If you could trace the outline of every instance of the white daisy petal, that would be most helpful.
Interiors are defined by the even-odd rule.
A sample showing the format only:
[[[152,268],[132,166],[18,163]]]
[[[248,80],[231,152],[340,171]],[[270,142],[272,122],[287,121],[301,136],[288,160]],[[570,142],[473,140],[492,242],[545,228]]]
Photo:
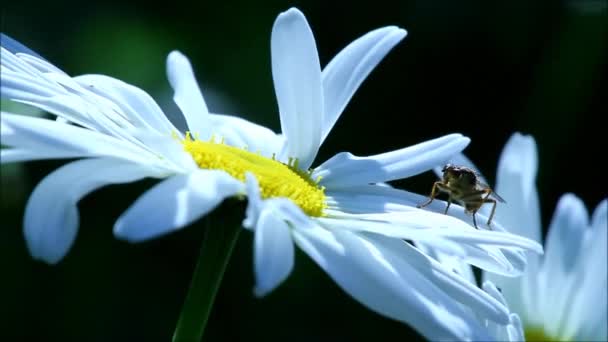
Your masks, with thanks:
[[[42,73],[53,73],[66,75],[64,72],[41,57],[35,53],[30,50],[29,52],[19,52],[15,55],[20,59],[24,61],[30,66],[34,68],[38,71]]]
[[[409,324],[429,340],[484,340],[488,339],[480,327],[476,327],[474,319],[443,292],[438,289],[435,284],[427,279],[416,269],[391,252],[376,245],[360,235],[338,230],[331,232],[320,227],[310,229],[294,230],[293,235],[297,245],[319,264],[342,289],[369,309],[390,318]]]
[[[101,96],[111,101],[111,103],[118,105],[123,113],[130,119],[140,126],[144,125],[152,128],[159,133],[166,134],[170,134],[178,131],[167,118],[152,97],[142,90],[136,87],[114,78],[103,75],[97,75],[89,74],[78,76],[73,78],[77,83],[93,93]]]
[[[69,95],[56,95],[49,98],[38,97],[30,98],[25,97],[16,99],[10,98],[16,102],[35,107],[41,111],[45,111],[56,116],[65,121],[61,123],[71,122],[91,130],[107,133],[107,130],[104,125],[107,118],[99,118],[99,108],[92,107],[80,98]],[[95,115],[90,115],[92,110]],[[98,118],[100,120],[94,120]]]
[[[387,232],[401,238],[408,239],[404,236],[398,236],[400,225],[414,228],[432,230],[435,236],[446,238],[464,243],[484,245],[493,245],[518,248],[532,251],[538,253],[542,253],[542,246],[535,241],[516,235],[505,232],[481,230],[475,229],[461,219],[416,208],[412,203],[418,203],[422,201],[411,201],[410,198],[423,198],[420,196],[401,190],[384,187],[367,186],[369,187],[358,187],[356,191],[328,191],[328,195],[345,211],[349,212],[351,207],[360,208],[369,203],[369,211],[375,214],[356,214],[340,213],[341,218],[350,218],[355,220],[383,222],[393,226],[393,228],[387,228]],[[365,193],[367,189],[371,190],[369,194]]]
[[[323,102],[321,76],[321,72],[316,45],[312,32],[303,14],[294,7],[277,17],[272,30],[271,41],[272,72],[275,90],[279,108],[282,132],[288,141],[288,156],[298,158],[301,169],[308,169],[316,156],[321,140],[321,127],[323,120]]]
[[[605,223],[608,221],[608,200],[604,198],[597,206],[592,215],[591,220],[591,226],[595,229],[602,229],[606,227]]]
[[[406,31],[394,26],[390,26],[371,31],[351,43],[333,58],[327,66],[322,70],[322,76],[324,103],[324,112],[321,141],[323,142],[336,122],[353,95],[369,74],[394,46],[406,36]]]
[[[470,283],[464,278],[441,265],[440,263],[427,256],[416,248],[405,242],[397,239],[392,239],[379,235],[370,235],[365,236],[376,245],[380,246],[392,251],[394,255],[402,259],[404,263],[409,263],[441,289],[449,296],[464,304],[485,318],[501,324],[508,323],[508,317],[509,313],[503,302],[492,295],[480,290],[474,283]]]
[[[290,232],[290,228],[285,220],[272,209],[268,210],[262,210],[258,218],[255,231],[254,244],[254,262],[256,282],[256,286],[253,292],[258,296],[263,296],[270,292],[286,279],[293,267],[294,261],[294,247]]]
[[[313,178],[321,177],[321,184],[332,189],[382,182],[410,177],[419,174],[447,161],[451,156],[462,151],[469,144],[470,139],[458,134],[451,134],[446,136],[399,150],[368,157],[358,157],[346,152],[338,154],[326,161],[314,171]]]
[[[560,335],[573,340],[606,340],[606,332],[601,333],[600,324],[605,325],[608,310],[605,306],[593,311],[589,309],[600,303],[606,303],[606,288],[608,284],[608,271],[606,267],[606,260],[608,260],[608,224],[607,220],[608,202],[604,199],[596,208],[592,216],[591,227],[586,230],[580,257],[574,270],[565,280],[573,284],[569,289],[569,298],[568,306],[565,310],[565,314]]]
[[[19,57],[12,48],[11,46],[5,46],[2,40],[2,46],[0,46],[0,59],[1,68],[2,73],[1,76],[3,78],[5,73],[10,71],[20,73],[24,75],[38,77],[40,73],[35,67],[24,61],[24,59]]]
[[[413,207],[425,200],[425,197],[405,191],[391,188],[371,185],[365,185],[341,189],[337,191],[328,192],[331,196],[330,206],[335,205],[349,212],[361,213],[372,212],[379,213],[383,212],[398,216],[405,211],[418,210]],[[508,276],[517,276],[521,274],[526,264],[525,259],[519,252],[521,248],[536,251],[543,251],[538,243],[510,234],[507,239],[499,242],[502,238],[498,235],[494,243],[485,244],[473,245],[465,244],[466,256],[464,261],[488,271]],[[454,232],[450,229],[437,229],[436,232],[444,237],[455,238],[458,243],[474,243],[472,236],[485,230],[474,230],[469,225],[470,236],[456,238],[450,234],[460,234],[461,230]],[[455,217],[470,225],[472,219],[465,214],[463,208],[453,204],[450,209],[449,216]],[[436,201],[425,208],[443,215],[446,203],[440,201]],[[492,225],[496,232],[505,232],[498,224],[493,222]],[[478,214],[478,225],[483,226],[481,222],[488,219]],[[451,223],[446,226],[461,226],[463,223]],[[494,232],[487,233],[492,241]],[[502,244],[514,246],[502,248]],[[484,239],[487,237],[483,234],[479,238]],[[515,250],[508,249],[513,247],[518,248]],[[518,241],[514,245],[514,239]]]
[[[7,49],[7,50],[14,54],[21,53],[26,53],[33,56],[43,59],[40,55],[32,50],[11,37],[3,33],[0,33],[0,42],[3,48]],[[0,56],[2,56],[4,61],[4,53]]]
[[[504,297],[498,288],[490,281],[484,281],[482,285],[483,290],[501,303],[506,305],[507,303]]]
[[[379,234],[390,237],[427,243],[437,249],[449,254],[457,256],[464,257],[466,253],[462,245],[443,238],[435,233],[436,229],[429,228],[422,226],[420,222],[415,220],[409,221],[405,220],[398,223],[394,223],[371,218],[367,218],[363,215],[358,217],[354,215],[341,215],[339,216],[329,213],[329,217],[316,219],[324,226],[356,232],[370,232]]]
[[[588,214],[583,202],[575,196],[571,194],[566,194],[560,198],[550,226],[545,245],[546,251],[541,272],[547,275],[552,274],[561,274],[572,272],[580,254],[585,231],[588,226]]]
[[[245,184],[248,201],[245,218],[243,222],[243,227],[250,230],[254,229],[258,220],[259,215],[262,209],[263,202],[260,193],[259,184],[257,180],[253,174],[248,171],[245,175],[246,180]]]
[[[440,263],[472,284],[476,284],[476,279],[471,266],[463,261],[461,258],[452,254],[445,253],[435,248],[423,243],[414,242],[415,246],[421,251],[430,257],[440,262]]]
[[[536,241],[540,242],[541,229],[540,224],[540,214],[538,194],[536,187],[536,176],[538,167],[536,143],[531,136],[526,136],[516,133],[509,140],[504,148],[499,161],[495,189],[498,194],[505,199],[507,205],[498,206],[496,212],[496,220],[512,233],[530,238]]]
[[[160,236],[184,227],[212,210],[226,198],[234,195],[244,190],[244,184],[222,171],[206,170],[198,170],[189,174],[176,175],[163,181],[140,196],[130,208],[119,218],[114,227],[114,235],[118,238],[133,242],[143,241]]]
[[[213,127],[213,131],[219,139],[224,139],[227,144],[238,147],[245,148],[250,151],[264,155],[262,156],[270,157],[280,151],[285,141],[284,137],[275,133],[271,130],[267,128],[238,117],[229,115],[213,114],[209,114],[209,124]]]
[[[21,100],[27,100],[36,99],[40,97],[48,97],[67,93],[58,86],[36,76],[29,75],[22,73],[3,69],[2,72],[0,87],[2,98]]]
[[[43,149],[47,146],[52,146],[53,150],[64,152],[71,157],[111,156],[146,163],[146,156],[142,154],[142,150],[113,137],[82,128],[46,119],[18,115],[2,112],[0,120],[3,127],[2,142],[5,146],[18,147],[32,150]]]
[[[208,116],[209,112],[197,82],[191,65],[188,59],[181,53],[177,51],[172,51],[167,58],[167,73],[168,79],[174,91],[174,100],[182,112],[186,120],[189,130],[194,134],[200,134],[201,139],[207,140],[211,135],[209,120]]]
[[[48,66],[39,64],[47,62],[39,61],[33,66],[27,63],[29,59],[24,55],[14,56],[7,52],[10,58],[3,59],[3,66],[1,88],[2,97],[34,106],[85,127],[103,132],[116,133],[116,129],[112,127],[117,125],[128,126],[129,122],[125,121],[121,108],[107,99],[93,93],[94,87],[87,86],[83,87],[64,73],[55,71],[41,72],[35,68],[52,69]],[[19,65],[9,70],[5,70],[6,59]],[[148,95],[139,90],[139,94],[133,91],[133,96],[143,97]]]
[[[64,151],[56,151],[51,149],[39,150],[32,150],[16,148],[12,148],[8,149],[0,149],[0,162],[3,164],[18,162],[24,162],[36,160],[49,159],[57,159],[77,157],[80,155]]]
[[[246,178],[246,186],[248,201],[246,216],[243,224],[247,229],[254,229],[260,213],[263,210],[270,210],[280,214],[284,220],[290,222],[291,226],[301,229],[311,228],[315,225],[311,219],[292,201],[283,197],[272,198],[264,200],[260,197],[260,192],[259,185],[253,173],[247,172],[245,176]]]
[[[518,314],[514,313],[511,313],[510,318],[512,328],[513,326],[513,331],[510,331],[510,341],[524,341],[525,337],[522,322]]]
[[[37,185],[29,199],[25,209],[24,224],[24,233],[29,251],[34,258],[53,264],[62,259],[70,248],[75,238],[79,222],[77,202],[89,193],[108,184],[125,183],[132,182],[154,174],[140,165],[109,158],[89,159],[72,162],[58,169],[47,176]]]
[[[162,161],[168,161],[164,165],[176,172],[182,172],[194,171],[198,168],[191,155],[184,151],[184,147],[179,140],[171,136],[164,134],[159,134],[153,131],[145,130],[135,130],[130,133],[145,146],[156,154],[161,157]]]

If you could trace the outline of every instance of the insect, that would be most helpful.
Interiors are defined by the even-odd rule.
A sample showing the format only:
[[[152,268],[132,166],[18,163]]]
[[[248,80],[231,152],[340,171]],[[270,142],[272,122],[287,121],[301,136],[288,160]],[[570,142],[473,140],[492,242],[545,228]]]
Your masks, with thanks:
[[[441,180],[434,183],[432,189],[429,199],[416,207],[421,208],[429,205],[435,198],[439,192],[445,192],[449,196],[444,214],[448,214],[447,213],[452,201],[457,201],[463,205],[467,214],[472,214],[475,228],[479,228],[477,226],[475,215],[484,203],[492,203],[493,205],[491,213],[487,222],[488,227],[490,225],[496,210],[497,201],[504,203],[506,202],[486,184],[481,180],[481,176],[471,169],[463,166],[456,166],[451,164],[447,164],[442,168],[443,176]]]

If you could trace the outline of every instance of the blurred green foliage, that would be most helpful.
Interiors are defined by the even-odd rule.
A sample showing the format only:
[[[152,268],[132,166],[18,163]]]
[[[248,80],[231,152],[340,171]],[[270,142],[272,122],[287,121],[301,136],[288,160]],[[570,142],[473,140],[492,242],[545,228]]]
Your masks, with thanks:
[[[70,1],[28,3],[24,0],[2,5],[1,30],[27,45],[70,74],[103,73],[136,85],[151,93],[169,113],[176,113],[164,69],[166,54],[176,48],[190,57],[212,111],[235,113],[279,131],[279,123],[270,70],[270,30],[277,13],[295,5],[305,13],[314,31],[323,65],[345,45],[370,29],[393,24],[408,29],[409,36],[387,57],[360,88],[326,142],[317,160],[321,161],[342,150],[362,156],[398,148],[452,132],[460,132],[473,138],[466,152],[493,181],[498,154],[513,131],[533,134],[539,146],[540,164],[538,181],[545,226],[561,193],[574,191],[592,208],[606,195],[606,179],[603,174],[605,124],[607,79],[606,1],[514,1],[502,3],[475,1],[408,1],[361,2],[203,1],[142,2]],[[22,216],[26,198],[41,177],[66,161],[49,161],[2,167],[2,228],[0,232],[0,340],[89,341],[166,341],[171,337],[203,237],[200,223],[165,238],[134,246],[114,239],[110,230],[115,220],[153,181],[106,187],[80,201],[81,228],[74,247],[64,261],[53,267],[31,260],[22,235]],[[295,271],[279,289],[262,299],[253,298],[252,241],[250,232],[243,232],[239,238],[206,333],[207,340],[375,340],[419,338],[409,327],[381,318],[349,298],[304,254],[297,254]],[[401,187],[426,194],[434,176],[428,174],[395,183]]]

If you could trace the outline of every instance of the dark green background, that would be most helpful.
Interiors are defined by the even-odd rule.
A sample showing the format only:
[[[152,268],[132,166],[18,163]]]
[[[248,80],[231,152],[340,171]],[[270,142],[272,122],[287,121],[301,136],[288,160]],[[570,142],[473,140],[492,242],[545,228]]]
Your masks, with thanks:
[[[473,138],[466,152],[493,182],[498,155],[514,130],[535,135],[540,155],[538,183],[545,227],[561,194],[574,191],[592,208],[606,195],[605,143],[606,127],[599,119],[606,114],[607,72],[606,1],[511,1],[507,2],[423,0],[417,1],[328,2],[236,1],[176,1],[131,3],[70,1],[37,3],[14,1],[2,4],[2,31],[23,42],[72,75],[95,72],[111,75],[143,88],[171,111],[171,93],[165,77],[166,53],[177,48],[190,57],[211,109],[237,113],[279,131],[279,123],[270,70],[270,31],[276,14],[297,5],[306,15],[316,37],[322,65],[353,39],[372,29],[393,23],[407,29],[409,34],[364,82],[320,151],[317,163],[343,150],[362,156],[387,151],[456,131]],[[0,248],[0,340],[35,339],[49,341],[169,341],[189,282],[202,236],[201,223],[150,243],[132,245],[115,240],[110,232],[115,220],[153,181],[104,188],[80,201],[81,227],[75,246],[57,267],[32,261],[26,250],[21,225],[26,198],[38,181],[62,162],[32,162],[21,169],[22,178],[9,178],[3,167]],[[294,271],[285,283],[264,299],[253,298],[252,241],[250,232],[242,232],[226,275],[206,334],[207,340],[375,340],[419,338],[406,326],[392,322],[366,310],[342,292],[305,254],[298,252]],[[428,192],[434,175],[428,174],[395,183],[399,186],[422,193]]]

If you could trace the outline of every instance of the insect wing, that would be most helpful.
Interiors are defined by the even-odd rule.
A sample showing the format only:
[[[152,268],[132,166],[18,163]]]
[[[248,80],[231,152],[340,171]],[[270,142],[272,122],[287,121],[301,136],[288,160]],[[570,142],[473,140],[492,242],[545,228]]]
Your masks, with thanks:
[[[491,196],[498,200],[499,202],[506,203],[506,200],[505,200],[498,194],[495,192],[493,190]]]
[[[479,180],[478,183],[478,187],[481,189],[490,189],[491,191],[491,196],[497,200],[502,203],[506,203],[506,201],[497,193],[486,183],[481,180]]]

